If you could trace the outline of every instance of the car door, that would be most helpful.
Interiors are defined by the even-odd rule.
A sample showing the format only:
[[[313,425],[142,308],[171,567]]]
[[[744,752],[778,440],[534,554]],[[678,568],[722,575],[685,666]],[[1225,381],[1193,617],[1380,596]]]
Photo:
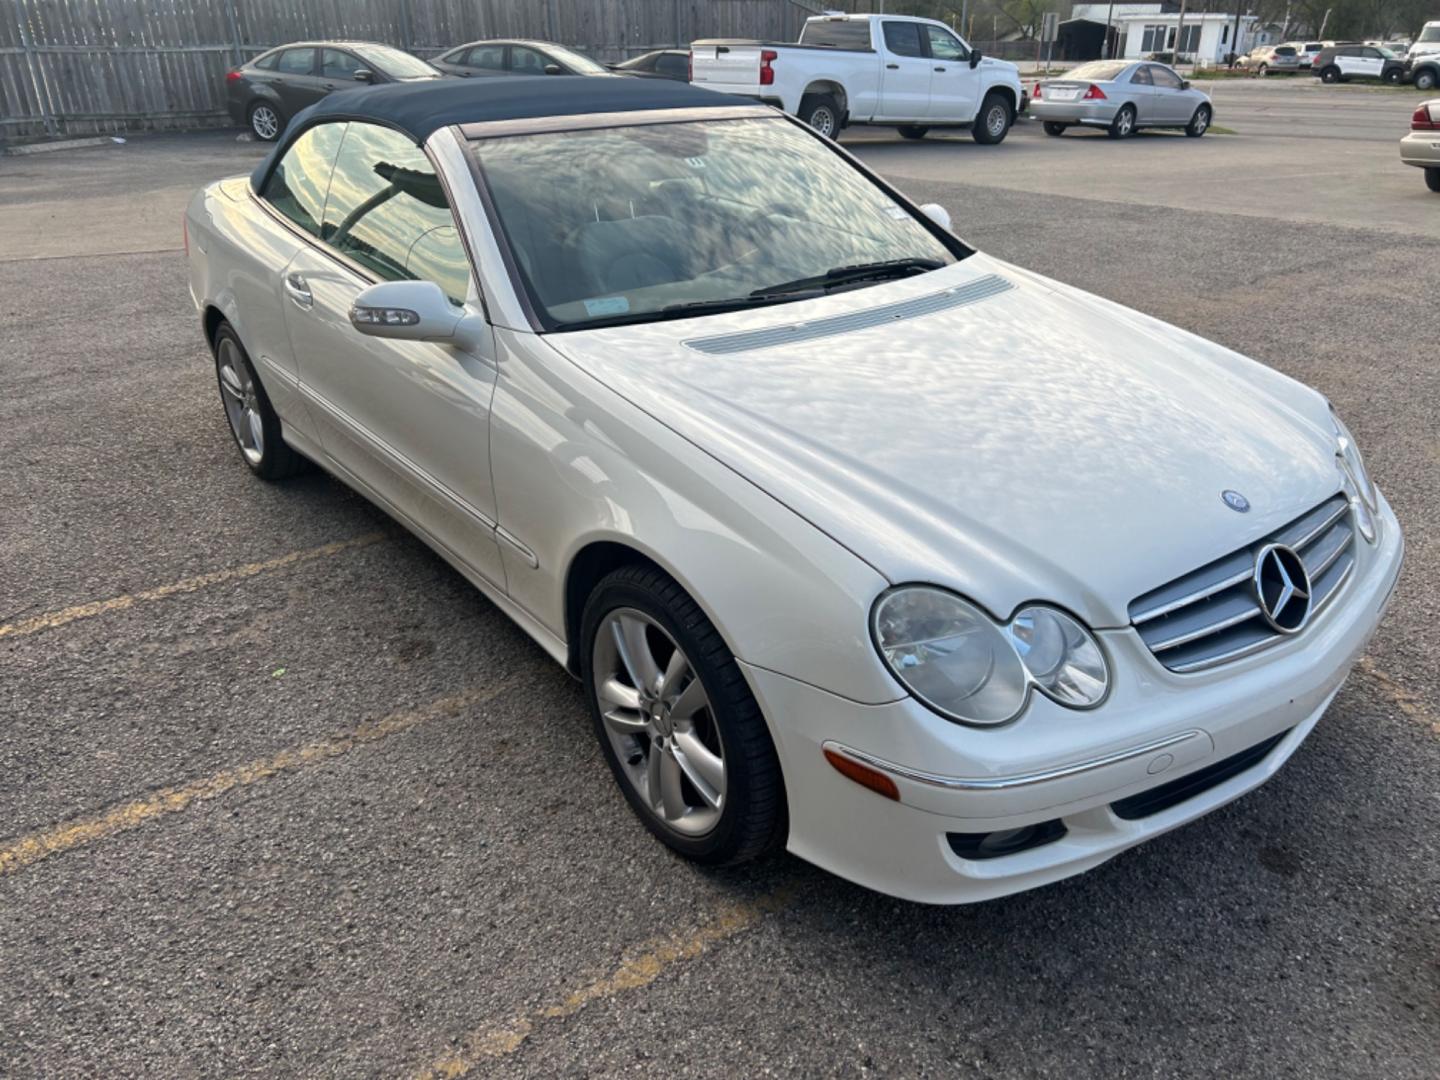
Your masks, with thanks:
[[[949,31],[940,26],[924,25],[925,44],[931,60],[930,105],[929,116],[937,120],[956,121],[971,121],[979,109],[979,72],[969,64],[969,50]]]
[[[329,93],[344,89],[351,89],[363,83],[355,77],[357,72],[371,72],[370,77],[367,81],[383,81],[383,77],[357,56],[345,50],[326,47],[321,49],[320,68],[320,76],[324,91]]]
[[[277,61],[272,82],[289,117],[294,116],[296,112],[318,101],[327,93],[316,67],[316,54],[318,50],[312,47],[285,49]]]
[[[1116,85],[1122,88],[1124,98],[1136,108],[1136,123],[1141,126],[1160,122],[1160,105],[1154,87],[1149,65],[1139,64],[1131,69],[1128,82],[1123,83],[1117,78]]]
[[[1146,66],[1152,82],[1152,92],[1157,123],[1172,124],[1190,120],[1191,100],[1184,92],[1183,82],[1173,70],[1162,65],[1152,64]]]
[[[1359,49],[1359,55],[1357,59],[1358,69],[1357,74],[1361,77],[1378,79],[1382,77],[1384,64],[1384,55],[1376,48],[1367,46]]]
[[[552,67],[561,68],[559,73],[568,74],[563,67],[538,50],[523,45],[511,45],[509,52],[509,66],[512,73],[522,75],[542,75],[547,73],[547,68]]]
[[[462,55],[462,63],[458,68],[459,73],[468,77],[475,76],[499,76],[507,73],[506,60],[506,47],[504,43],[487,43],[473,46]]]
[[[875,119],[913,121],[926,118],[929,114],[931,62],[925,54],[919,23],[886,19],[882,24],[882,66],[879,98]]]
[[[328,189],[318,244],[305,246],[284,270],[285,321],[299,369],[300,388],[326,454],[336,466],[424,530],[444,548],[486,578],[503,587],[503,570],[494,536],[496,512],[489,465],[489,413],[497,374],[493,352],[475,356],[451,345],[365,336],[351,326],[348,314],[358,292],[376,280],[435,280],[453,301],[479,305],[466,252],[433,165],[402,133],[376,125],[351,121],[344,134]]]

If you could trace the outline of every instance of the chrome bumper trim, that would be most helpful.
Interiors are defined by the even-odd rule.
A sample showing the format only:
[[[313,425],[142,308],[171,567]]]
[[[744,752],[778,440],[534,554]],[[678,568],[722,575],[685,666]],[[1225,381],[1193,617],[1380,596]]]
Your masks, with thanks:
[[[824,742],[823,749],[832,750],[857,762],[907,780],[949,790],[984,791],[1006,790],[1043,783],[1076,775],[1171,748],[1196,738],[1205,738],[1205,734],[1198,730],[1190,730],[1103,756],[1034,773],[1004,777],[984,778],[950,777],[909,768],[832,741]]]

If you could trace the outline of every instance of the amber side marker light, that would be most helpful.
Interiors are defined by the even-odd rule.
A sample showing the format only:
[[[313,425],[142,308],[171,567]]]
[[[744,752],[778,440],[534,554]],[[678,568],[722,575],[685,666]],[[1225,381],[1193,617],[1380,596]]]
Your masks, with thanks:
[[[830,749],[824,749],[824,754],[829,763],[840,773],[858,784],[894,801],[900,801],[897,787],[893,780],[883,773],[852,760]]]

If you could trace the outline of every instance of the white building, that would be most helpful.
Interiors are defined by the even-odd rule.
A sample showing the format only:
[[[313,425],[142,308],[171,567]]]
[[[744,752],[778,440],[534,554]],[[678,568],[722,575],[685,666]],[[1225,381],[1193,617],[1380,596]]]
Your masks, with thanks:
[[[1122,29],[1120,55],[1129,58],[1141,58],[1154,53],[1178,51],[1180,61],[1222,65],[1230,54],[1242,54],[1254,47],[1255,15],[1239,16],[1238,41],[1236,14],[1186,12],[1177,51],[1177,28],[1180,22],[1179,11],[1132,12],[1114,19]]]

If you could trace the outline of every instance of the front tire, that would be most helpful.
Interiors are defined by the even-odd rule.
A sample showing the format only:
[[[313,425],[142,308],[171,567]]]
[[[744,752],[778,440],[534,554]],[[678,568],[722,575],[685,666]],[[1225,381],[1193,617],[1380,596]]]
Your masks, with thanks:
[[[634,565],[620,568],[603,578],[587,600],[581,622],[581,674],[601,749],[634,812],[657,838],[685,857],[706,865],[737,864],[770,851],[782,842],[786,831],[785,793],[779,762],[764,718],[735,659],[709,619],[681,586],[657,567]]]
[[[1320,74],[1321,81],[1327,84],[1333,84],[1340,81],[1341,74],[1338,68],[1332,65],[1323,69]]]
[[[1399,85],[1402,81],[1402,71],[1397,68],[1391,68],[1384,73],[1383,80],[1386,84],[1393,85]]]
[[[1203,136],[1210,126],[1212,118],[1211,109],[1206,105],[1200,105],[1184,130],[1187,137],[1197,138]]]
[[[1124,139],[1129,137],[1133,134],[1135,129],[1136,111],[1133,105],[1126,104],[1119,110],[1107,131],[1110,137],[1116,139]]]
[[[220,395],[232,435],[248,468],[263,479],[274,481],[286,478],[304,469],[307,461],[283,441],[281,424],[236,333],[228,323],[222,323],[214,337],[213,350]]]
[[[267,101],[252,102],[247,111],[247,120],[252,133],[259,141],[272,142],[278,138],[285,126],[285,119],[278,107]]]
[[[1008,134],[1014,118],[1013,109],[1006,95],[997,91],[990,91],[983,100],[972,131],[972,136],[977,143],[984,145],[995,145],[1003,142]]]
[[[1432,192],[1440,192],[1440,167],[1430,167],[1424,169],[1424,176],[1428,189]]]
[[[1427,91],[1433,89],[1437,83],[1437,75],[1435,71],[1429,69],[1425,69],[1415,74],[1413,82],[1416,89]]]
[[[1268,64],[1262,63],[1257,70],[1257,76],[1264,79],[1268,73]]]
[[[1057,137],[1063,135],[1069,126],[1060,122],[1050,121],[1045,121],[1043,125],[1043,129],[1046,135]]]
[[[833,139],[837,138],[840,130],[840,108],[834,96],[819,94],[806,96],[802,99],[798,116],[806,124],[823,136]]]
[[[929,130],[927,126],[907,125],[897,126],[897,131],[904,139],[915,140],[923,139]]]

